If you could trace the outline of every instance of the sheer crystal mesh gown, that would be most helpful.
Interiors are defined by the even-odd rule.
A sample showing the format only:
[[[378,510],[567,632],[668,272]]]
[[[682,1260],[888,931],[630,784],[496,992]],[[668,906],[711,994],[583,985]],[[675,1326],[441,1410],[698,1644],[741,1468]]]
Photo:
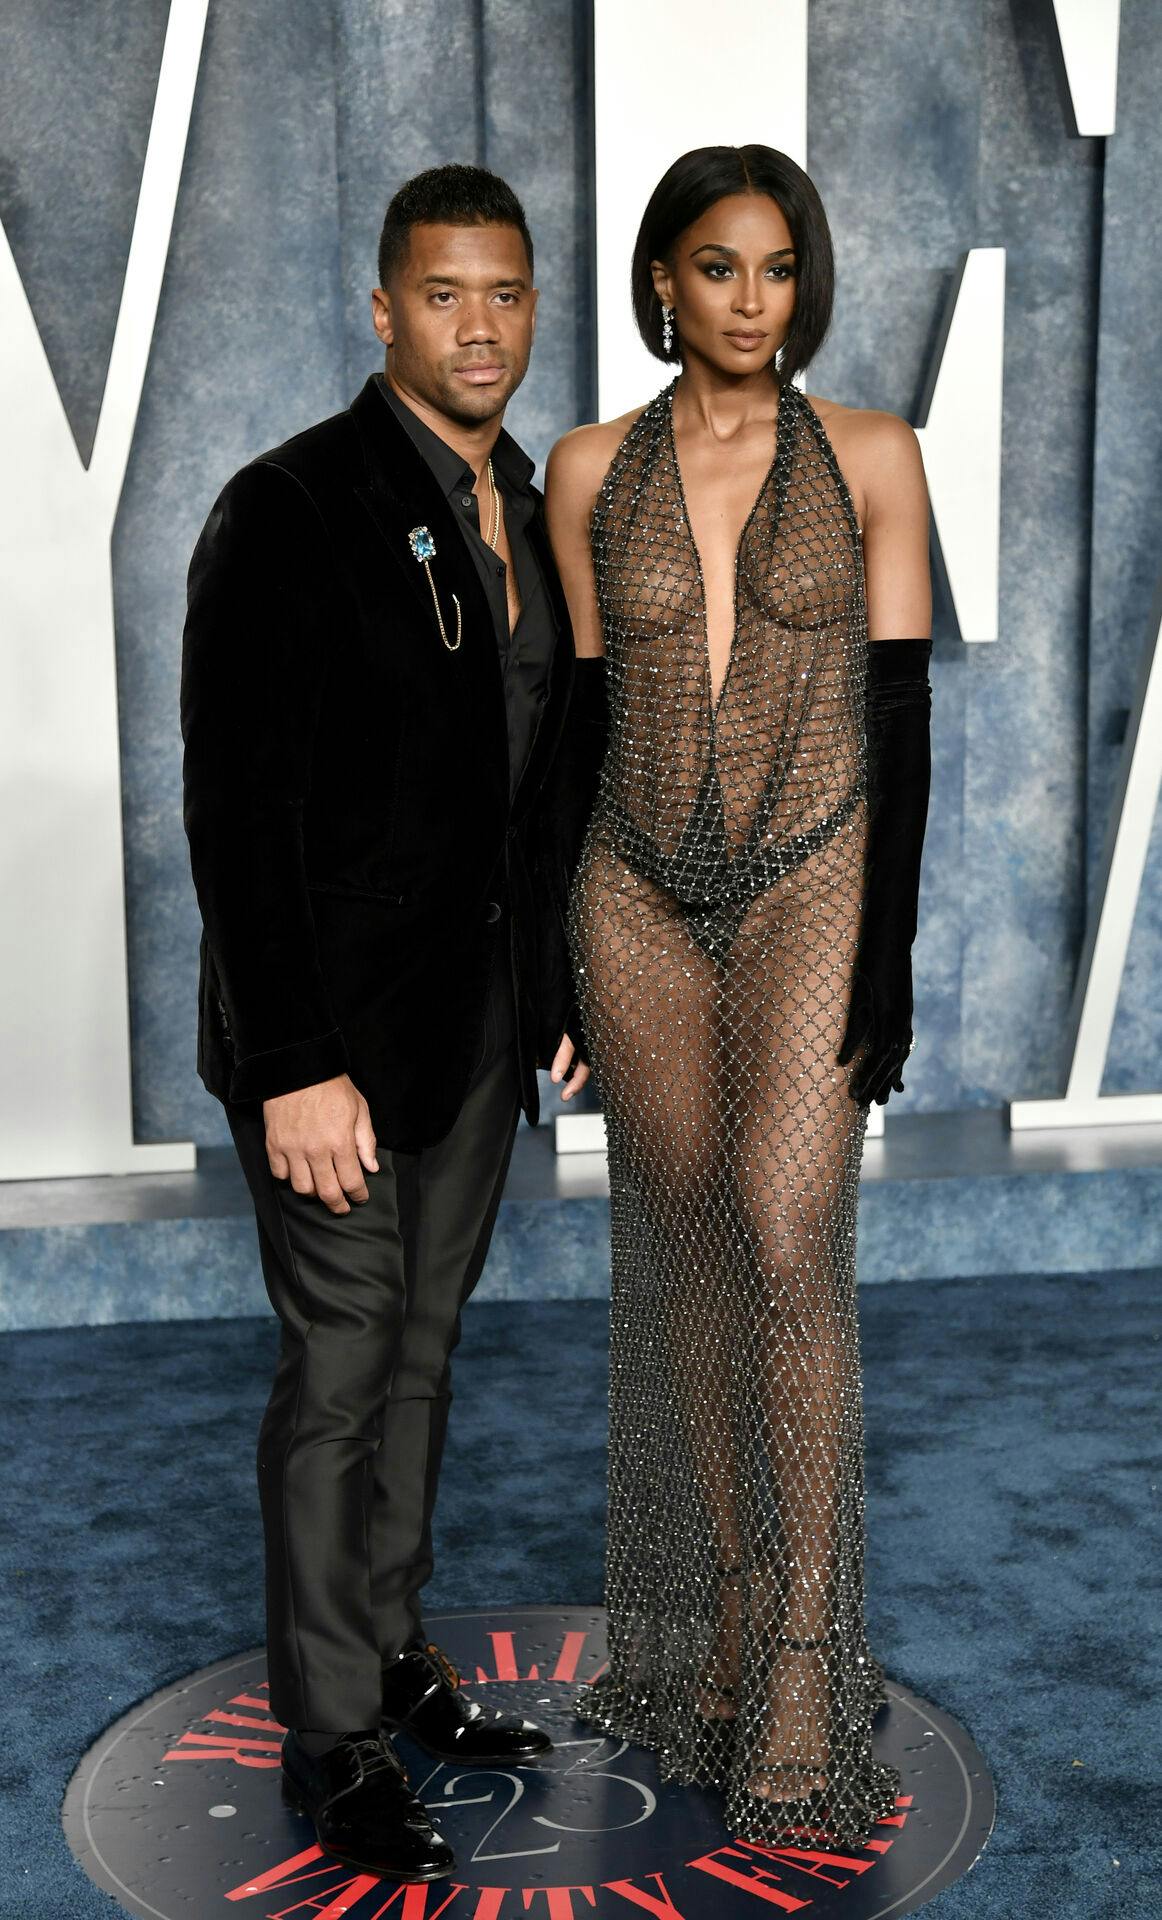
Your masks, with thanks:
[[[863,689],[866,628],[861,548],[852,504],[818,415],[792,386],[780,395],[773,458],[737,550],[733,649],[717,704],[711,694],[702,573],[685,503],[673,432],[671,385],[631,426],[594,506],[592,541],[609,676],[610,743],[570,908],[572,952],[609,1142],[613,1275],[607,1595],[610,1668],[576,1703],[587,1723],[656,1751],[664,1776],[720,1787],[732,1832],[770,1842],[813,1827],[853,1844],[894,1807],[898,1775],[871,1757],[871,1718],[884,1699],[883,1676],[864,1639],[862,1398],[855,1283],[857,1186],[866,1118],[836,1060],[844,1032],[859,928],[867,814]]]

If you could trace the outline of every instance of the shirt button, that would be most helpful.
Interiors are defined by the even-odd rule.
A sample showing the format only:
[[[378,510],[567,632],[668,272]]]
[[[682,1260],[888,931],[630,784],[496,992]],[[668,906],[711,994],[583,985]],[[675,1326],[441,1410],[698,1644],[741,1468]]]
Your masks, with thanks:
[[[487,923],[494,923],[498,921],[501,915],[501,909],[499,903],[495,902],[490,902],[486,904],[485,913],[485,919]]]
[[[468,509],[472,506],[473,496],[469,494],[466,494],[461,497],[461,504],[463,508]]]

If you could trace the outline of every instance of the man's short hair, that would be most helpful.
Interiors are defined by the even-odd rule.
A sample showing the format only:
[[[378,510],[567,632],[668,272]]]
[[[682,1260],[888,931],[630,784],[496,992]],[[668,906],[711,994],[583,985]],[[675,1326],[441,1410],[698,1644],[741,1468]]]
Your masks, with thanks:
[[[456,226],[507,225],[519,231],[527,253],[530,275],[533,269],[533,247],[523,207],[511,187],[496,174],[475,165],[449,164],[428,169],[401,185],[388,206],[379,241],[378,266],[380,287],[385,287],[407,256],[412,226],[419,224],[444,224]]]

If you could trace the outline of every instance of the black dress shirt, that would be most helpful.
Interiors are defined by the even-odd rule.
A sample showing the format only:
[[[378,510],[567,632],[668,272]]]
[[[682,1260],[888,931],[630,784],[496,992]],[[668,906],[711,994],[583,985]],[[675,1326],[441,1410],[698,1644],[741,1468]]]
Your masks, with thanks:
[[[384,376],[378,376],[379,390],[427,464],[456,516],[487,596],[500,659],[507,719],[511,797],[515,792],[529,752],[547,692],[549,669],[558,632],[538,560],[526,534],[537,503],[530,483],[535,465],[508,433],[502,430],[492,452],[494,479],[503,499],[506,530],[515,568],[522,613],[510,633],[505,562],[488,545],[481,532],[472,466],[398,397]]]

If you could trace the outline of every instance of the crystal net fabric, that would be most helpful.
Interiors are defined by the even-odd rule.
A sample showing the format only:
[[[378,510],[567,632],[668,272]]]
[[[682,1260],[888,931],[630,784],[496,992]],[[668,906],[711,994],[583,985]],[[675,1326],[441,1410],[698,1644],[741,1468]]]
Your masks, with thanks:
[[[852,505],[818,415],[794,388],[780,397],[774,459],[739,544],[732,653],[716,707],[711,697],[703,584],[674,446],[671,386],[639,416],[615,456],[594,510],[592,539],[609,674],[610,743],[570,909],[572,951],[609,1142],[612,1227],[611,1392],[607,1587],[610,1669],[577,1703],[587,1722],[656,1751],[664,1776],[719,1786],[734,1833],[773,1842],[812,1827],[853,1844],[894,1807],[898,1775],[872,1759],[870,1730],[884,1680],[866,1645],[863,1602],[863,1435],[855,1275],[857,1184],[866,1119],[838,1065],[859,927],[867,815],[863,698],[866,633],[861,552]]]

